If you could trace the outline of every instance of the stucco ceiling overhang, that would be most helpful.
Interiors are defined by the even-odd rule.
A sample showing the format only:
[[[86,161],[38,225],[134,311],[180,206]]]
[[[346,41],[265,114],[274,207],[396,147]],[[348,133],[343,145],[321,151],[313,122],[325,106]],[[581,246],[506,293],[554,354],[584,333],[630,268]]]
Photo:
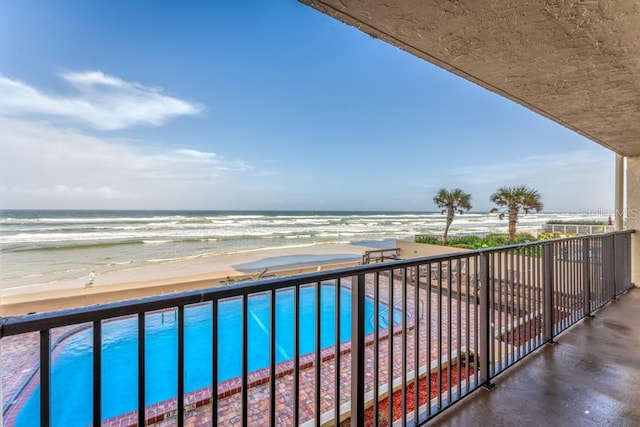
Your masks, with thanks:
[[[495,92],[571,129],[600,144],[626,156],[640,156],[640,2],[627,0],[591,1],[572,1],[388,0],[299,0],[322,12]]]

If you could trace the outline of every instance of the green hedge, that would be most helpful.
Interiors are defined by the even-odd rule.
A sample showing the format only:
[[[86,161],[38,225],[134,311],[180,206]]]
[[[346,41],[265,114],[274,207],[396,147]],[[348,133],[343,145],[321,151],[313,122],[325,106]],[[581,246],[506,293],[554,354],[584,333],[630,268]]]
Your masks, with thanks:
[[[505,246],[509,245],[509,238],[508,234],[490,234],[484,237],[481,237],[473,235],[457,237],[453,237],[447,242],[446,246],[457,247],[467,249],[481,249],[485,248]],[[420,236],[416,236],[415,242],[440,245],[445,245],[441,238],[431,235],[422,235]],[[528,233],[516,233],[514,244],[521,244],[536,241],[539,239]]]

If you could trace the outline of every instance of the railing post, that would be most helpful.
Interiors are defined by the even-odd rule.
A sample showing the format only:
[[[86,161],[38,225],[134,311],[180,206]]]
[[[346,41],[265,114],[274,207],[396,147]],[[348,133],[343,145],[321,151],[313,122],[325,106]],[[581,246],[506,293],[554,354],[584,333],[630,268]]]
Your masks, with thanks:
[[[50,408],[51,385],[51,361],[50,338],[50,329],[40,330],[40,427],[49,427],[50,423],[51,407]]]
[[[93,323],[93,416],[93,426],[101,426],[102,404],[101,405],[102,398],[102,390],[101,386],[102,382],[102,320],[95,320]]]
[[[146,350],[145,333],[146,325],[145,327],[146,320],[144,312],[139,312],[138,315],[138,400],[138,426],[146,426],[146,405],[145,368],[145,356]]]
[[[351,427],[357,427],[365,424],[364,416],[365,410],[364,405],[365,383],[365,359],[364,355],[365,351],[364,341],[365,329],[364,312],[365,290],[365,278],[364,274],[360,274],[352,278],[352,301],[351,314],[352,318],[351,350]],[[390,327],[393,328],[393,312],[390,312]]]
[[[490,367],[491,363],[490,350],[491,334],[490,299],[490,269],[489,256],[485,253],[481,253],[479,258],[480,264],[480,275],[479,280],[480,284],[479,291],[479,346],[480,384],[487,388],[492,388]]]
[[[553,290],[553,247],[551,244],[543,245],[543,289],[544,311],[544,342],[553,342],[554,334],[554,313]]]
[[[625,290],[629,289],[633,285],[631,277],[631,238],[631,234],[625,232],[624,237],[624,269],[624,276]]]
[[[584,317],[591,316],[591,303],[590,280],[590,253],[589,255],[590,248],[590,239],[586,237],[583,241],[582,255],[583,269],[583,313]]]
[[[615,272],[614,268],[615,258],[615,246],[614,235],[608,235],[603,239],[604,249],[602,257],[604,274],[606,278],[605,293],[605,297],[607,302],[616,298],[615,283]]]

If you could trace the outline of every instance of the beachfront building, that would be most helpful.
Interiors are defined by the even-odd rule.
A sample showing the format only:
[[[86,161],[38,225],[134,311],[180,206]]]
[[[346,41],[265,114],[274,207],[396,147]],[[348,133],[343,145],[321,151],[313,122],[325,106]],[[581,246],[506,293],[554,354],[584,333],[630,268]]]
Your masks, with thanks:
[[[35,371],[14,358],[12,372],[29,376],[2,386],[4,425],[68,425],[69,419],[81,425],[333,425],[421,425],[435,418],[456,425],[559,425],[640,424],[640,358],[636,349],[640,342],[640,291],[632,286],[640,282],[640,232],[640,194],[640,11],[633,1],[605,2],[427,2],[415,0],[302,0],[313,7],[523,105],[582,134],[626,157],[628,230],[499,248],[396,261],[177,293],[143,299],[0,320],[0,336],[6,349],[32,341],[38,350]],[[83,360],[75,359],[74,346],[93,348]],[[70,377],[84,379],[83,384],[70,383]],[[453,410],[440,413],[462,399]]]

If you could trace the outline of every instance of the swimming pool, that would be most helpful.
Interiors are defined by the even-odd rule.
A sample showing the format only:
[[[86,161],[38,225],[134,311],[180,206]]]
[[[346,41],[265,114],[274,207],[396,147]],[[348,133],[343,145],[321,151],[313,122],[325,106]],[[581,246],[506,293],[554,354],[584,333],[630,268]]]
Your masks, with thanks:
[[[92,330],[83,330],[67,338],[51,369],[51,406],[52,426],[85,426],[91,424],[92,408]],[[137,317],[103,323],[102,366],[102,420],[137,410]],[[146,318],[145,356],[146,406],[173,398],[177,395],[177,321],[175,311],[148,314]],[[185,394],[211,385],[211,306],[207,304],[185,308]],[[242,343],[242,303],[240,299],[220,301],[218,312],[218,377],[221,382],[241,375]],[[250,372],[269,366],[270,318],[270,294],[261,294],[248,298],[248,368]],[[293,358],[293,290],[287,290],[276,293],[276,363]],[[315,286],[300,288],[299,312],[300,316],[299,353],[303,355],[315,351]],[[335,289],[333,285],[322,285],[321,290],[321,348],[329,347],[335,344]],[[39,388],[35,388],[16,419],[16,427],[28,427],[39,424]],[[340,294],[341,314],[340,342],[350,339],[351,327],[351,290],[342,288]],[[365,298],[366,333],[373,332],[373,299]],[[388,323],[386,306],[380,305],[380,328],[385,327]],[[402,318],[395,310],[393,316],[396,323]]]

